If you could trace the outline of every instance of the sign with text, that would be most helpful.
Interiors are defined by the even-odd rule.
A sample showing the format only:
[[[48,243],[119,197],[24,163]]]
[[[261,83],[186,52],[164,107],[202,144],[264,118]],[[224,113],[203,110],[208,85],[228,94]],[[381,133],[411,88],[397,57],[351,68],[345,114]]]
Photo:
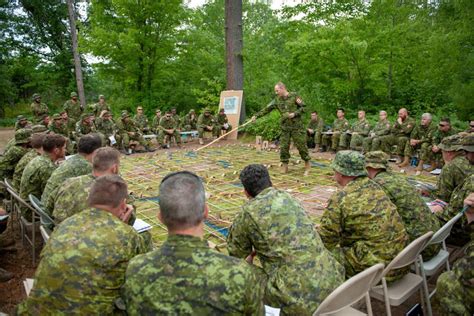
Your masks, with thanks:
[[[232,125],[232,128],[236,128],[239,124],[241,108],[242,103],[243,91],[241,90],[229,90],[225,91],[221,91],[219,109],[224,108],[225,113],[228,118],[228,123]],[[236,131],[227,136],[228,139],[237,139],[238,132]]]

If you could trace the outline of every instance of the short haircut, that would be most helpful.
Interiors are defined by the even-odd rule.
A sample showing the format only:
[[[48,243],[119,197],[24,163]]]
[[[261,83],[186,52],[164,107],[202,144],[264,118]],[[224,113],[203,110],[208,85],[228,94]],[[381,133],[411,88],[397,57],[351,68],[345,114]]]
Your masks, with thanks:
[[[42,146],[44,151],[49,153],[53,151],[56,148],[60,148],[64,146],[66,142],[66,138],[64,136],[57,134],[49,134],[44,137]]]
[[[88,198],[88,204],[91,208],[96,205],[104,205],[112,207],[117,207],[123,200],[127,198],[128,194],[127,184],[120,176],[116,175],[107,175],[96,178],[93,183],[90,190]]]
[[[196,226],[204,220],[205,200],[205,191],[203,183],[199,177],[193,173],[186,171],[172,173],[167,175],[162,181],[159,188],[159,201],[161,217],[165,225],[170,229],[184,229]]]
[[[89,154],[93,153],[94,151],[102,146],[102,141],[98,133],[92,133],[83,136],[79,139],[78,146],[78,153]]]
[[[423,113],[422,116],[422,118],[429,119],[427,120],[432,120],[432,115],[429,113]]]
[[[316,114],[317,116],[318,112],[316,111],[312,111],[311,114]]]
[[[97,149],[92,160],[93,170],[100,172],[104,172],[111,168],[115,164],[119,164],[120,160],[120,155],[119,151],[111,147],[102,147]]]
[[[440,119],[440,122],[446,122],[450,124],[451,124],[450,118],[448,117],[444,117]]]
[[[379,114],[383,114],[387,115],[387,112],[383,110],[382,109],[379,113]]]
[[[31,140],[30,143],[31,147],[37,149],[42,148],[44,139],[46,135],[47,134],[38,133],[36,133],[31,136]]]
[[[282,88],[286,89],[286,85],[282,82],[280,81],[276,83],[276,86],[280,87],[278,88]]]
[[[251,197],[255,197],[262,191],[267,188],[273,186],[267,169],[263,165],[259,164],[250,164],[243,169],[240,174],[240,179],[244,187],[244,188]]]
[[[338,109],[337,107],[336,113],[338,111],[342,111],[344,114],[345,112],[344,108],[340,107]]]

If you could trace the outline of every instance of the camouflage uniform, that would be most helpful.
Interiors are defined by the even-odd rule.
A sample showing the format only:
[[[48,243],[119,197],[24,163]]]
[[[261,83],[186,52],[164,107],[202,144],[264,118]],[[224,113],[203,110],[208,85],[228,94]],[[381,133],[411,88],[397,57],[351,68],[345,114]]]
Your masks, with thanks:
[[[410,145],[410,140],[408,140],[405,146],[404,155],[406,157],[410,157],[414,156],[416,149],[420,149],[420,160],[426,161],[430,161],[430,156],[425,156],[428,147],[431,147],[431,135],[437,127],[431,122],[428,126],[423,126],[420,124],[416,125],[412,131],[409,139],[420,140],[421,142],[414,147]]]
[[[30,129],[21,129],[15,132],[14,145],[7,150],[4,155],[0,157],[0,181],[2,181],[6,178],[8,179],[12,179],[16,165],[24,155],[28,152],[29,148],[22,147],[22,144],[26,144],[30,141],[31,131]]]
[[[102,104],[99,102],[91,106],[89,106],[89,110],[94,114],[96,118],[99,117],[103,110],[104,111],[111,111],[111,109],[106,103]]]
[[[28,194],[32,194],[38,198],[41,198],[44,188],[49,178],[53,172],[57,167],[46,153],[33,159],[25,168],[22,175],[20,185],[20,197],[26,201],[29,201]],[[29,221],[31,217],[31,210],[25,210],[26,214],[23,214]]]
[[[47,182],[42,195],[41,199],[44,209],[47,213],[52,214],[58,190],[59,190],[67,179],[83,175],[90,174],[92,171],[92,167],[90,162],[85,159],[83,155],[77,154],[71,157],[67,160],[62,163],[51,175]]]
[[[15,131],[16,131],[22,128],[28,128],[30,124],[28,122],[26,117],[22,115],[18,115],[15,124]]]
[[[175,122],[175,126],[174,128],[178,130],[181,128],[181,119],[179,115],[177,114],[176,114],[172,116]]]
[[[364,152],[375,151],[381,150],[381,143],[382,137],[389,134],[390,132],[391,126],[390,122],[386,119],[384,120],[379,120],[373,129],[370,131],[369,136],[364,139],[363,144],[363,148]]]
[[[60,223],[73,215],[78,213],[87,208],[87,200],[91,186],[95,178],[92,174],[86,174],[84,175],[67,179],[58,189],[53,201],[54,205],[53,209],[51,213],[56,223]]]
[[[39,123],[42,119],[42,117],[44,114],[48,114],[49,110],[47,105],[44,103],[39,103],[35,101],[30,105],[30,106],[33,116],[35,123]]]
[[[73,137],[73,133],[75,133],[75,131],[76,121],[74,119],[70,118],[68,118],[67,121],[64,121],[64,118],[63,121],[64,123],[67,128],[68,134],[68,136],[71,140]]]
[[[105,144],[110,146],[111,144],[109,137],[114,136],[115,140],[120,148],[121,141],[121,137],[119,133],[118,134],[118,129],[114,121],[111,119],[106,120],[102,118],[97,118],[96,121],[96,126],[97,132],[104,136]]]
[[[197,128],[199,136],[198,137],[202,139],[205,131],[209,132],[213,132],[212,133],[213,136],[217,136],[219,131],[218,130],[215,125],[215,121],[213,116],[210,114],[209,116],[205,116],[205,114],[203,113],[199,115],[197,122]],[[211,126],[213,131],[209,131],[205,130],[206,125],[207,126]],[[206,109],[205,108],[205,112],[210,110]]]
[[[350,129],[353,135],[346,133],[342,134],[339,145],[340,147],[345,148],[349,145],[350,149],[356,150],[362,147],[364,139],[368,136],[371,128],[370,124],[368,120],[364,118],[363,120],[359,120],[354,123]],[[350,143],[349,141],[350,138]]]
[[[62,118],[58,115],[54,114],[56,115],[53,115],[53,121],[49,124],[48,129],[49,130],[54,133],[57,134],[65,136],[67,138],[69,138],[69,133],[68,129],[66,125],[62,120]],[[57,121],[61,121],[61,122],[60,126],[58,126],[54,123]]]
[[[20,187],[21,179],[23,172],[27,164],[35,158],[40,155],[35,149],[31,149],[23,156],[15,166],[12,182],[13,187],[18,191],[19,191]]]
[[[81,212],[63,222],[55,229],[41,254],[42,258],[35,275],[35,282],[30,295],[18,308],[19,314],[49,315],[62,313],[66,314],[91,315],[104,315],[116,312],[114,302],[120,295],[120,288],[124,282],[128,261],[137,255],[146,251],[143,241],[131,226],[126,224],[109,212],[97,209],[89,209]]]
[[[333,134],[331,135],[327,134],[323,135],[322,140],[322,145],[326,148],[330,146],[332,150],[337,150],[337,149],[341,136],[342,133],[348,131],[350,127],[349,122],[344,118],[342,119],[335,119],[332,126],[332,130]]]
[[[372,180],[378,184],[382,188],[393,204],[397,207],[397,211],[403,220],[410,242],[430,231],[435,232],[440,229],[440,223],[437,218],[432,212],[418,193],[417,189],[408,182],[405,177],[400,176],[388,170],[388,155],[381,151],[370,152],[365,154],[366,160],[366,167],[371,167],[377,169],[382,169]],[[429,246],[423,253],[423,260],[429,260],[440,251],[440,244]]]
[[[135,121],[137,128],[139,128],[142,133],[148,133],[149,131],[149,126],[148,119],[145,114],[139,115],[138,114],[134,116],[133,119]]]
[[[157,140],[160,145],[163,145],[166,136],[171,137],[175,137],[175,140],[177,144],[181,144],[181,139],[180,134],[176,129],[176,123],[173,117],[167,118],[166,115],[161,118],[160,123],[160,127],[161,127],[158,134]],[[165,130],[169,130],[167,129],[174,129],[173,133],[172,134],[168,134]]]
[[[343,189],[333,194],[329,200],[328,205],[322,217],[319,232],[324,244],[346,268],[346,278],[350,277],[378,263],[388,264],[405,247],[408,237],[401,218],[396,207],[378,184],[371,180],[366,175],[364,157],[360,153],[352,151],[339,151],[331,165],[335,171],[347,176],[357,176],[354,180],[350,181]],[[406,271],[402,270],[389,275],[389,280],[395,280],[401,277]]]
[[[228,132],[228,131],[232,130],[232,125],[228,123],[228,118],[226,114],[224,113],[219,113],[217,116],[216,128],[220,131]],[[228,126],[229,127],[225,128],[224,124],[225,126],[226,123]]]
[[[73,119],[77,122],[80,118],[82,113],[83,113],[83,109],[79,101],[74,102],[70,99],[65,102],[63,106],[64,111],[66,111],[68,115],[69,118]],[[71,97],[75,94],[71,93]]]
[[[436,162],[438,166],[442,165],[443,162],[441,150],[435,154],[432,150],[433,146],[439,146],[444,138],[447,137],[451,136],[455,134],[455,131],[452,129],[446,132],[441,131],[437,129],[433,131],[433,132],[430,136],[431,138],[430,145],[425,147],[424,150],[422,147],[422,152],[421,154],[425,157],[429,157],[430,159],[429,160]]]
[[[240,258],[246,258],[254,249],[267,277],[264,304],[272,306],[282,308],[282,315],[312,315],[322,301],[339,285],[343,282],[344,269],[325,248],[313,224],[300,204],[286,192],[270,187],[260,192],[257,196],[246,203],[233,222],[227,239],[229,254]]]
[[[141,146],[147,147],[147,144],[140,131],[136,126],[135,122],[130,118],[128,122],[124,122],[124,118],[129,117],[128,111],[122,111],[121,118],[116,124],[123,142],[123,146],[127,149],[129,148],[131,140],[138,141]],[[134,135],[130,135],[131,132]]]
[[[218,253],[210,249],[206,241],[196,237],[184,235],[170,235],[165,243],[157,250],[137,257],[131,260],[127,270],[125,283],[122,289],[122,297],[125,303],[129,315],[263,315],[262,293],[263,287],[255,269],[244,261]]]
[[[190,112],[184,116],[183,125],[185,131],[197,130],[197,117],[194,111],[195,110],[190,110]]]
[[[160,121],[162,117],[158,117],[155,115],[152,122],[152,131],[156,134],[158,134],[160,130],[161,129],[159,125],[160,123]]]
[[[313,134],[309,134],[309,132],[307,132],[307,143],[308,145],[313,143],[316,145],[320,145],[322,140],[322,134],[324,127],[324,122],[322,118],[318,116],[316,120],[310,120],[308,124],[307,129],[311,129],[315,132]]]
[[[306,134],[302,119],[302,115],[304,112],[304,103],[298,104],[296,101],[298,96],[291,91],[287,97],[276,97],[264,108],[254,116],[259,117],[271,112],[274,109],[278,110],[281,115],[280,126],[281,124],[280,149],[280,161],[284,163],[288,163],[290,158],[290,151],[289,153],[291,139],[298,150],[301,157],[305,162],[310,160],[308,149],[306,143]],[[290,112],[295,114],[294,118],[289,118]]]
[[[416,122],[413,118],[407,117],[401,125],[397,120],[392,126],[390,134],[381,137],[382,148],[381,149],[387,153],[391,153],[391,148],[393,145],[397,145],[396,154],[400,156],[404,155],[405,146],[410,137],[412,131],[415,126]]]
[[[76,127],[75,129],[77,141],[79,141],[80,137],[91,133],[95,133],[96,132],[96,128],[93,122],[90,123],[90,125],[84,124],[83,119],[91,116],[88,114],[84,114],[79,122],[76,123]]]

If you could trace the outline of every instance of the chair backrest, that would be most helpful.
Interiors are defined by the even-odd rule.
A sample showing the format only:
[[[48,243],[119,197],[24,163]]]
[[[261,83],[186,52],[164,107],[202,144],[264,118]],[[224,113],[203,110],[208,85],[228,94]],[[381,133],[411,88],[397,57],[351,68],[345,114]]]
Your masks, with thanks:
[[[414,240],[399,253],[386,267],[380,276],[375,280],[374,285],[378,283],[390,270],[402,268],[411,264],[417,260],[419,255],[423,250],[431,238],[434,233],[430,231],[421,236]]]
[[[440,228],[432,237],[429,243],[429,245],[431,244],[435,244],[442,243],[450,234],[452,228],[457,221],[463,216],[463,212],[461,212],[457,214]]]
[[[49,214],[44,211],[42,203],[37,197],[31,194],[29,194],[29,199],[32,205],[40,216],[40,220],[41,224],[49,228],[51,228],[55,225],[55,221],[51,218]]]
[[[7,178],[4,179],[4,184],[5,184],[7,189],[9,188],[14,191],[16,191],[13,187],[13,186],[9,179]]]
[[[19,195],[14,189],[8,188],[7,189],[7,190],[14,199],[19,203],[21,207],[23,207],[27,208],[32,211],[33,214],[38,214],[36,210],[29,204],[19,196]]]
[[[361,299],[369,290],[375,278],[381,274],[385,264],[379,263],[359,273],[347,280],[332,292],[319,306],[313,315],[319,315],[337,312],[354,303]]]

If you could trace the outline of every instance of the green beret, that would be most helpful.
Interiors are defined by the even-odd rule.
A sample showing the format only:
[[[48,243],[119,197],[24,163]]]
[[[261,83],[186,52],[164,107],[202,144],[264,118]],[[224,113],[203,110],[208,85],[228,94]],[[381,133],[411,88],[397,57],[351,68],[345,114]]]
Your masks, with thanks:
[[[331,162],[331,167],[336,171],[346,176],[363,176],[368,174],[365,168],[365,158],[360,152],[348,150],[344,150],[338,152],[335,157],[332,163]]]
[[[367,152],[365,155],[365,165],[366,167],[370,167],[376,169],[388,169],[388,162],[389,156],[385,153],[382,151],[370,151],[372,152]]]

